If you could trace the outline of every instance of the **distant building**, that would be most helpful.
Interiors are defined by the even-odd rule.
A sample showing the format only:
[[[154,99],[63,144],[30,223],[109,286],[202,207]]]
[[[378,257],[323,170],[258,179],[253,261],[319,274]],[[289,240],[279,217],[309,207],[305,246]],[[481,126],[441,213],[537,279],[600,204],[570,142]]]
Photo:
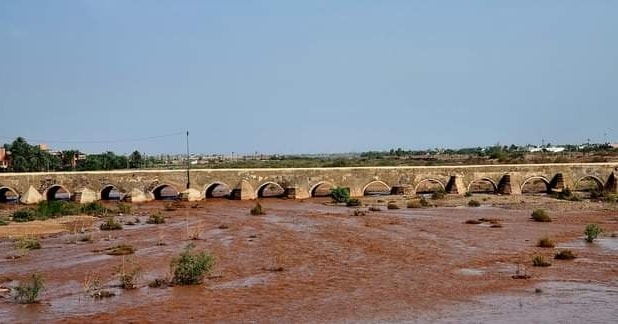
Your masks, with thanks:
[[[530,147],[529,146],[528,151],[532,153],[539,152],[548,152],[557,153],[565,151],[565,148],[563,147]]]
[[[9,157],[8,153],[5,148],[0,148],[0,169],[7,169],[9,165]]]
[[[546,151],[554,153],[557,153],[565,151],[565,148],[563,147],[549,147],[545,148]]]

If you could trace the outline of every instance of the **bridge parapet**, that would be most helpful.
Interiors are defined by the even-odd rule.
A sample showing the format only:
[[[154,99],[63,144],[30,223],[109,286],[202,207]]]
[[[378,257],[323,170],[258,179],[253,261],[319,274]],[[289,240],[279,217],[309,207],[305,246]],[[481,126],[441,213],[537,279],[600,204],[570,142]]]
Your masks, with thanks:
[[[192,187],[190,193],[182,195],[198,200],[197,191],[203,200],[217,186],[228,188],[230,196],[237,199],[259,199],[267,185],[278,186],[285,197],[300,199],[307,198],[333,187],[348,187],[352,196],[362,196],[373,190],[396,194],[413,194],[426,190],[443,189],[452,194],[463,194],[483,184],[488,192],[517,195],[534,183],[544,185],[548,191],[559,191],[565,188],[577,189],[583,182],[593,180],[602,189],[618,193],[618,162],[612,163],[512,165],[443,166],[421,167],[370,167],[271,169],[193,169],[190,174]],[[14,194],[23,196],[31,187],[42,195],[42,199],[53,199],[58,192],[65,192],[82,201],[110,198],[110,192],[114,191],[138,201],[160,199],[165,188],[180,194],[186,190],[186,170],[121,170],[115,171],[29,173],[0,173],[0,201]]]

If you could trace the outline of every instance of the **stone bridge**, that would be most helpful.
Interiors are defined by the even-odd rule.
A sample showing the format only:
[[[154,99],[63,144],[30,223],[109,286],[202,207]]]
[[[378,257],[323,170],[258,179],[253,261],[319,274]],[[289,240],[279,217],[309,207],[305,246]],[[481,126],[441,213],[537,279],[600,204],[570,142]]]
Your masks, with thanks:
[[[261,169],[192,169],[189,174],[190,188],[187,190],[187,170],[129,170],[76,172],[0,173],[0,203],[18,199],[23,203],[36,203],[40,201],[71,197],[74,201],[87,202],[120,198],[134,202],[162,199],[171,196],[193,201],[212,197],[221,192],[233,199],[253,199],[267,196],[269,191],[288,198],[301,199],[327,193],[334,187],[348,187],[352,196],[361,196],[377,192],[409,195],[442,189],[451,194],[460,194],[485,188],[481,191],[516,195],[529,192],[528,187],[541,187],[540,192],[556,192],[568,187],[572,190],[590,190],[590,183],[595,189],[618,192],[617,181],[618,163],[529,164],[511,165],[432,166],[418,167],[372,167]]]

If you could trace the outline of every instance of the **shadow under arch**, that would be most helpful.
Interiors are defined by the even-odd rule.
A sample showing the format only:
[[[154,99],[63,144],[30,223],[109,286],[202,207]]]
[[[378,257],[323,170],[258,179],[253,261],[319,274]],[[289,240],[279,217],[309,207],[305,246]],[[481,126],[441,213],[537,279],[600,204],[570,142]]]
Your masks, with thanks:
[[[533,194],[550,193],[550,181],[546,178],[542,176],[532,176],[523,181],[520,188],[522,194]]]
[[[433,178],[422,179],[414,188],[417,194],[427,194],[439,191],[446,191],[446,187],[440,180]]]
[[[362,191],[364,196],[389,195],[390,194],[392,189],[388,184],[383,181],[377,180],[375,180],[370,182],[364,186]]]
[[[7,203],[18,202],[19,200],[19,196],[18,192],[14,189],[10,187],[6,186],[0,186],[0,203]]]
[[[101,200],[120,200],[122,197],[122,192],[114,185],[105,185],[101,190]]]
[[[310,191],[311,197],[326,197],[331,196],[331,190],[336,187],[330,182],[326,181],[320,181],[311,187]]]
[[[596,176],[592,175],[585,175],[577,180],[574,185],[573,191],[586,192],[591,192],[595,191],[602,192],[604,189],[604,184],[602,180]]]
[[[480,178],[474,180],[468,185],[467,192],[472,193],[497,193],[498,190],[498,186],[492,179],[488,178]]]
[[[204,197],[207,198],[229,198],[231,193],[232,189],[229,185],[223,182],[219,181],[216,181],[209,184],[205,187],[204,193]]]
[[[66,189],[67,188],[62,185],[56,184],[54,184],[47,189],[45,193],[45,197],[48,201],[52,201],[59,200],[66,201],[70,200],[71,196],[71,195],[70,191]]]
[[[279,184],[275,182],[271,181],[268,181],[258,186],[258,188],[256,191],[256,197],[259,198],[268,198],[283,197],[285,193],[285,189]]]
[[[179,197],[180,193],[179,192],[174,186],[167,184],[161,184],[154,188],[152,191],[153,196],[155,200],[175,200]]]

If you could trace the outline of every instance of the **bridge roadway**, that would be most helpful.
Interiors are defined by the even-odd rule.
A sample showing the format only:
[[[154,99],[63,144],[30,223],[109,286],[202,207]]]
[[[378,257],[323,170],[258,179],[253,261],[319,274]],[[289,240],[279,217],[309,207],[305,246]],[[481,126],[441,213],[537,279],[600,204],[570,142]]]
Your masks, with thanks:
[[[348,187],[352,196],[363,196],[370,188],[381,187],[393,194],[414,194],[429,183],[452,194],[464,194],[476,184],[483,183],[499,194],[521,194],[526,186],[534,182],[543,183],[546,191],[559,191],[565,188],[577,189],[585,182],[593,183],[601,190],[618,192],[616,176],[618,172],[618,162],[606,163],[528,164],[491,165],[365,167],[319,168],[214,169],[190,169],[190,189],[186,189],[187,170],[137,170],[18,173],[0,173],[0,201],[19,198],[22,203],[31,204],[43,200],[56,200],[61,192],[79,202],[86,202],[109,199],[114,195],[119,195],[128,201],[137,202],[163,198],[166,192],[177,194],[183,199],[193,201],[211,197],[213,192],[224,190],[234,199],[255,199],[263,196],[267,187],[278,188],[287,198],[300,199],[312,197],[318,192],[324,192],[333,187]]]

